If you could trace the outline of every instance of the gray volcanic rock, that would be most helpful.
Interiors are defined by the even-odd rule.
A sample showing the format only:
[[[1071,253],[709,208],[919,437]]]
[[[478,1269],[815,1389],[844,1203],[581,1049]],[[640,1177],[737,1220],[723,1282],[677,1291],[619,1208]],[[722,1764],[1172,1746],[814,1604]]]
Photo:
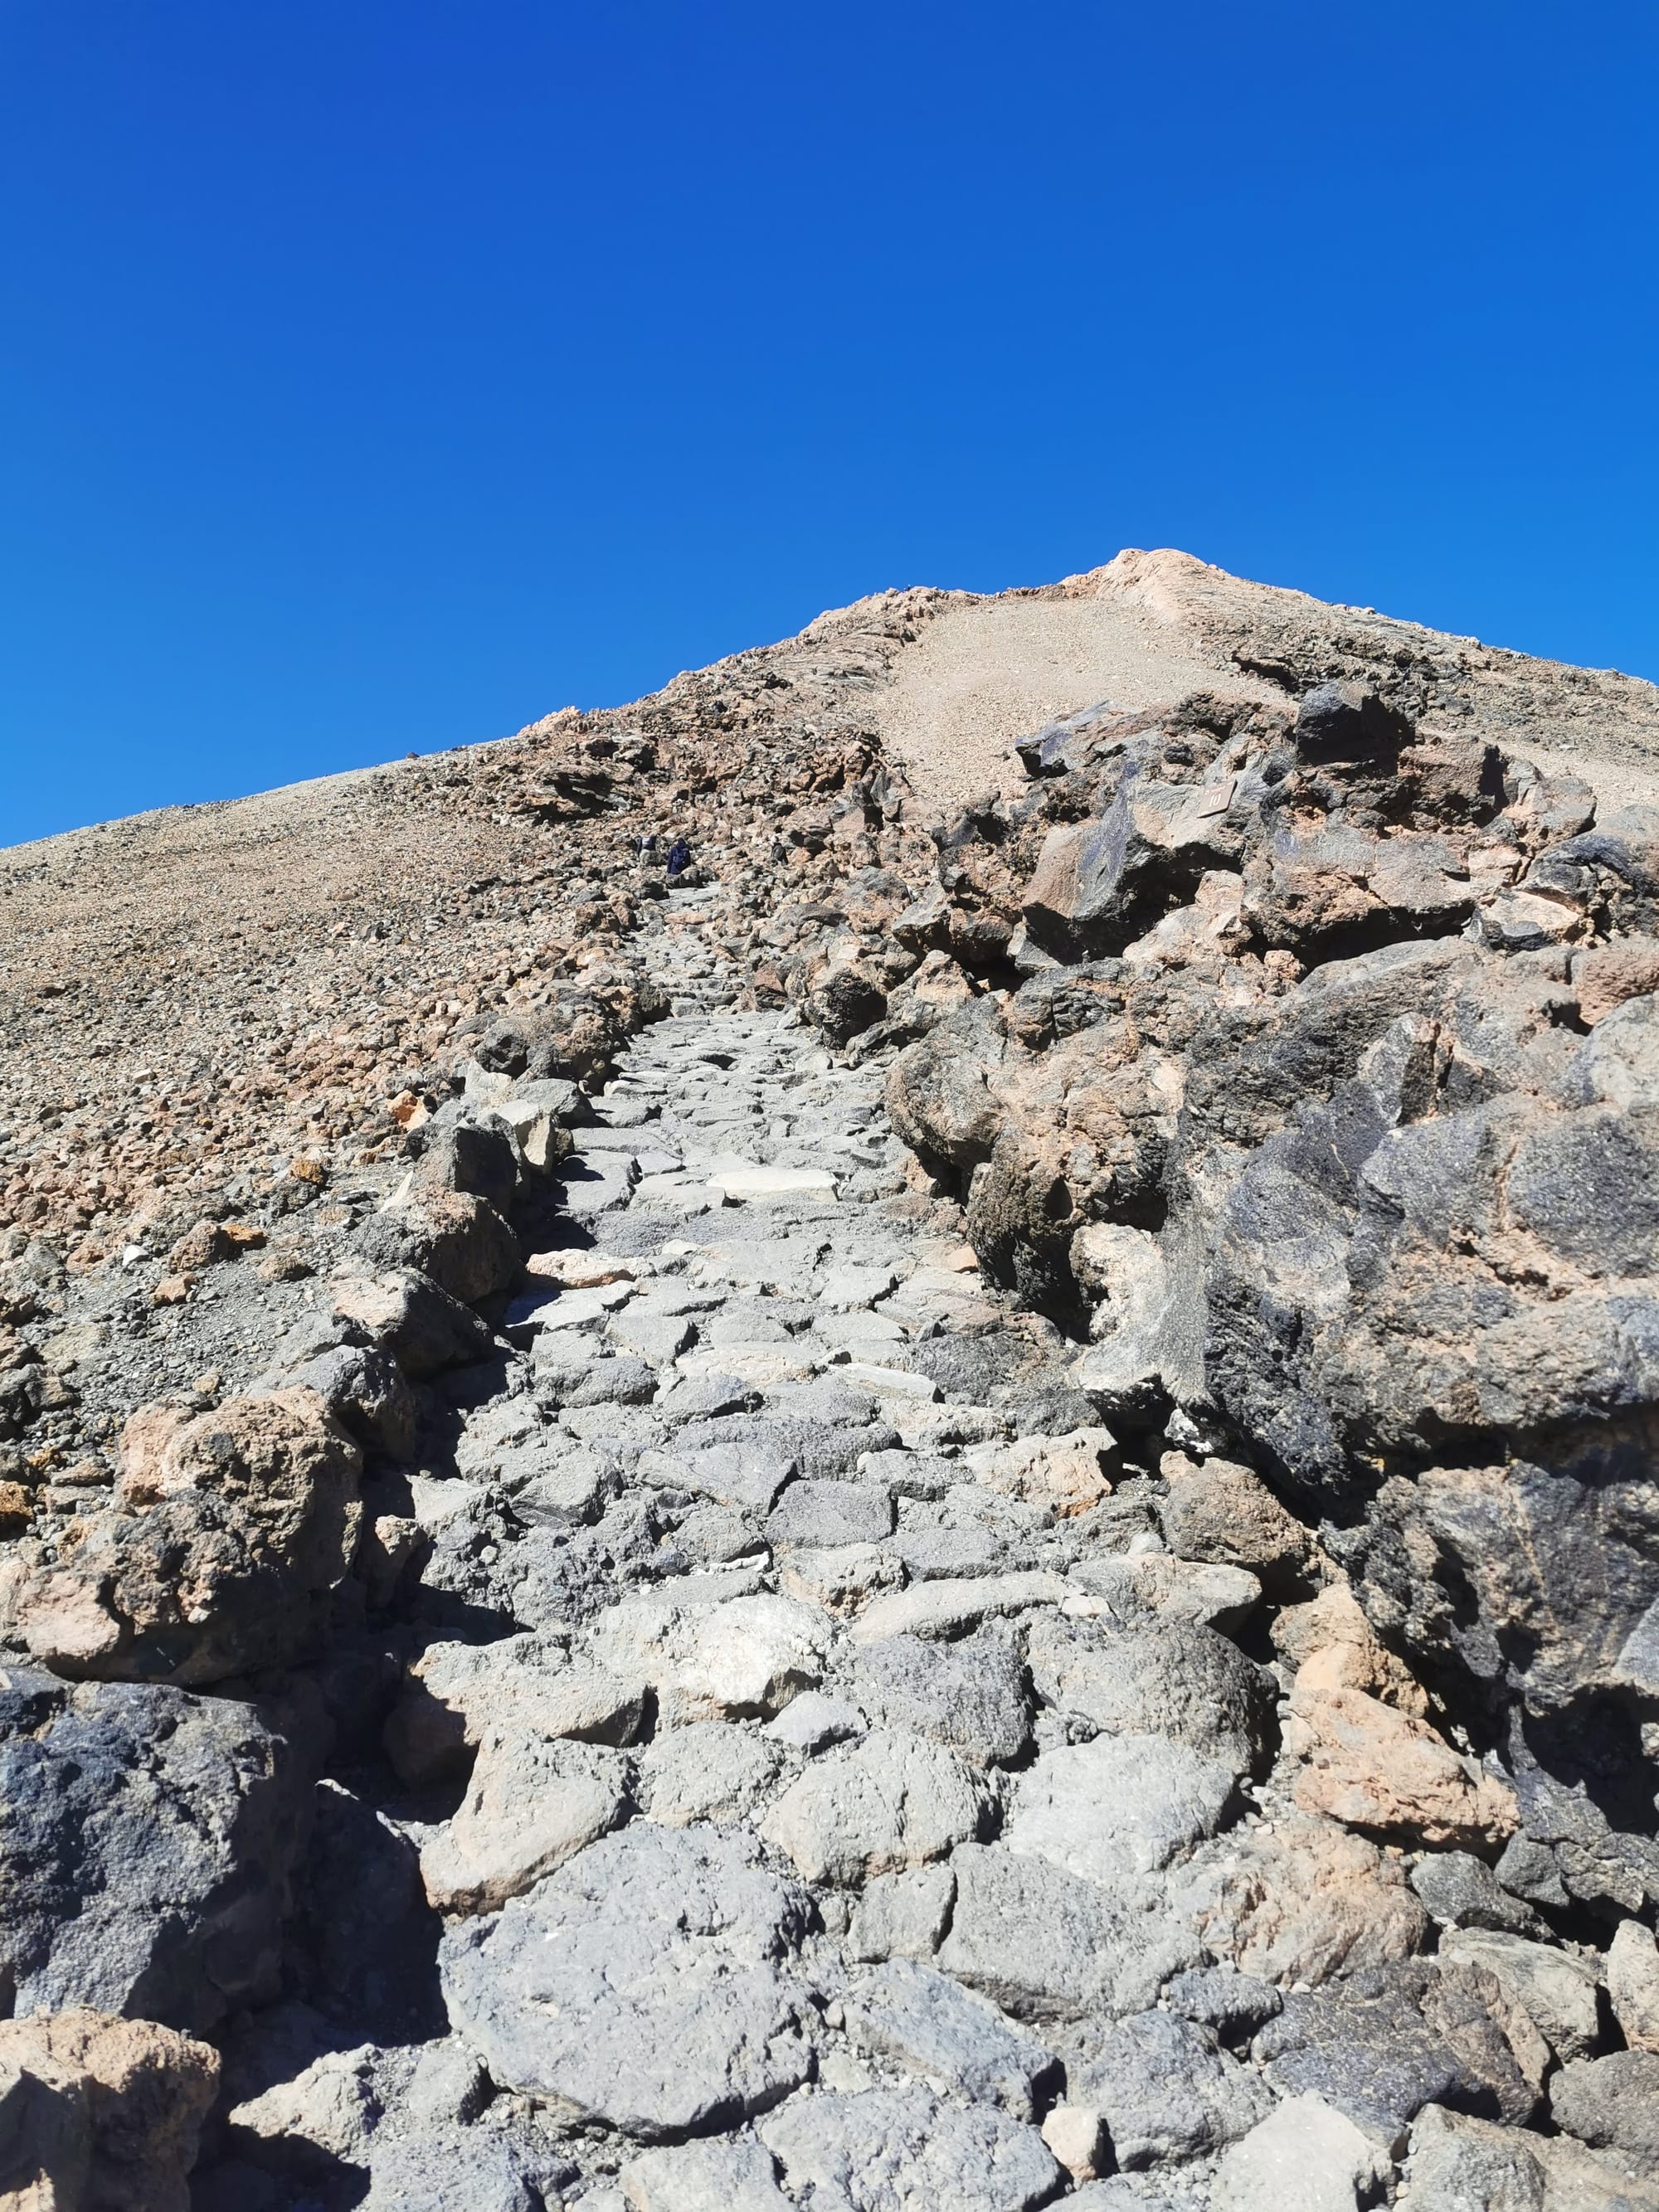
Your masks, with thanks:
[[[1293,724],[1265,705],[1194,696],[1154,710],[1097,710],[1024,749],[1029,793],[964,817],[957,851],[985,854],[965,875],[1046,949],[1018,992],[949,1010],[893,1063],[889,1110],[921,1158],[955,1177],[986,1270],[1094,1339],[1074,1372],[1114,1424],[1209,1423],[1238,1498],[1183,1459],[1164,1516],[1169,1540],[1187,1556],[1257,1565],[1279,1591],[1307,1570],[1307,1540],[1252,1483],[1261,1472],[1291,1505],[1337,1524],[1328,1540],[1379,1630],[1474,1712],[1489,1742],[1524,1700],[1528,1759],[1623,1842],[1562,1837],[1606,1871],[1575,1861],[1573,1894],[1635,1905],[1654,1892],[1639,1836],[1652,1826],[1626,1710],[1658,1691],[1659,1527],[1643,1474],[1659,1431],[1659,1056],[1655,968],[1647,957],[1658,817],[1627,807],[1595,824],[1595,793],[1500,750],[1417,729],[1409,698],[1346,673],[1305,689]],[[1575,1771],[1565,1717],[1595,1705],[1585,1758]]]
[[[775,2161],[753,2136],[744,2136],[694,2142],[647,2152],[629,2163],[621,2173],[622,2191],[632,2212],[789,2212],[789,2201],[777,2186]]]
[[[1109,1735],[1156,1734],[1218,1761],[1239,1780],[1261,1766],[1270,1740],[1275,1692],[1270,1679],[1219,1632],[1195,1623],[1155,1618],[1130,1628],[1077,1623],[1048,1615],[1033,1624],[1028,1646],[1034,1686],[1047,1703]]]
[[[813,1882],[857,1887],[870,1878],[923,1864],[986,1832],[989,1807],[987,1793],[976,1771],[947,1747],[901,1730],[873,1729],[855,1743],[824,1753],[781,1796],[763,1822],[762,1834],[787,1854],[805,1877]]]
[[[949,1927],[935,1956],[940,1969],[992,1998],[1002,2009],[1024,2020],[1069,2019],[1097,2012],[1114,2018],[1149,2006],[1168,1976],[1200,1962],[1200,1944],[1180,1923],[1144,1909],[1144,1899],[1121,1897],[1042,1858],[1024,1856],[1000,1845],[968,1845],[957,1850],[951,1863],[957,1887]]]
[[[1287,2094],[1316,2094],[1366,2128],[1390,2135],[1431,2102],[1517,2123],[1529,2118],[1536,2104],[1536,2089],[1525,2079],[1500,2017],[1505,2008],[1492,1979],[1466,1967],[1424,1962],[1357,1974],[1346,1984],[1286,1996],[1281,2013],[1260,2031],[1252,2047],[1274,2086]]]
[[[266,1725],[252,1705],[225,1698],[203,1698],[163,1686],[91,1684],[72,1688],[31,1668],[10,1668],[0,1700],[0,1854],[7,1869],[0,1954],[11,2003],[19,2013],[77,2007],[143,2015],[195,2033],[213,2028],[229,2010],[270,2001],[276,1993],[289,1881],[309,1809],[310,1779],[303,1749]]]
[[[1632,2172],[1648,2181],[1659,2181],[1659,2055],[1644,2051],[1620,2051],[1599,2058],[1580,2058],[1562,2068],[1550,2085],[1550,2112],[1559,2128],[1592,2147],[1609,2152]]]
[[[444,1937],[441,1970],[452,2020],[484,2057],[494,2078],[574,2118],[594,2119],[646,2142],[710,2130],[770,2106],[811,2075],[811,1986],[794,1961],[812,1911],[803,1891],[763,1870],[757,1844],[734,1832],[636,1824],[592,1845],[494,1917],[457,1923]]]
[[[870,1484],[823,1480],[807,1480],[791,1483],[766,1521],[767,1540],[777,1549],[798,1546],[826,1547],[881,1540],[890,1534],[894,1524],[891,1499]]]
[[[520,1271],[520,1254],[510,1228],[491,1205],[466,1191],[422,1187],[368,1219],[356,1240],[363,1259],[376,1270],[407,1268],[424,1273],[450,1296],[470,1304],[511,1285]]]
[[[1274,2097],[1255,2072],[1218,2049],[1202,2029],[1164,2010],[1132,2014],[1097,2038],[1087,2038],[1066,2052],[1067,2101],[1098,2110],[1106,2122],[1116,2164],[1126,2169],[1139,2168],[1214,2150],[1247,2133],[1273,2108]]]
[[[284,1378],[289,1384],[314,1389],[337,1419],[365,1449],[401,1462],[412,1455],[417,1422],[413,1398],[400,1368],[387,1352],[374,1346],[342,1345],[301,1364]]]
[[[548,2160],[509,2130],[481,2126],[447,2132],[404,2136],[376,2146],[372,2160],[372,2184],[363,2202],[364,2212],[541,2212],[557,2199],[544,2192],[569,2172],[568,2161]]]
[[[1052,2087],[1060,2069],[1053,2051],[1011,2024],[988,2003],[963,1991],[957,1982],[924,1964],[896,1959],[854,1986],[843,2002],[847,2033],[857,2047],[890,2057],[920,2077],[952,2081],[972,2098],[991,2100],[1020,2119],[1036,2119],[1044,2088]]]
[[[1108,1887],[1163,1869],[1199,1839],[1215,1833],[1233,1801],[1237,1778],[1228,1766],[1160,1735],[1127,1732],[1046,1750],[1017,1781],[1004,1837],[1012,1850],[1036,1855]]]
[[[902,2090],[872,2089],[848,2096],[817,2092],[796,2100],[760,2124],[757,2134],[781,2166],[786,2184],[798,2200],[842,2212],[896,2212],[920,2201],[940,2212],[1026,2212],[1051,2198],[1062,2177],[1037,2130],[1011,2120],[994,2106],[951,2107],[923,2087]]]
[[[1629,2161],[1614,2154],[1599,2157],[1567,2136],[1542,2136],[1431,2106],[1414,2123],[1404,2174],[1411,2192],[1409,2201],[1444,2208],[1444,2212],[1652,2212],[1659,2203],[1659,2186],[1632,2178]]]
[[[1006,1763],[1019,1758],[1030,1739],[1030,1703],[1024,1668],[1012,1642],[997,1627],[986,1627],[952,1643],[935,1643],[902,1634],[871,1644],[857,1655],[857,1692],[866,1711],[889,1726],[908,1728],[951,1747],[978,1764]]]
[[[490,1331],[475,1313],[416,1268],[396,1267],[385,1274],[371,1278],[351,1278],[336,1285],[334,1311],[388,1351],[411,1379],[419,1380],[488,1358],[492,1344]]]

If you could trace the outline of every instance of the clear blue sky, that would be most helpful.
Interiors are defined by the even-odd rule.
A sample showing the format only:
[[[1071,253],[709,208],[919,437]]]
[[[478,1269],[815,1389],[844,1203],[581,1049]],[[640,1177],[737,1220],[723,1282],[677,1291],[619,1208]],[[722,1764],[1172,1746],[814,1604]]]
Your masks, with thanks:
[[[1524,648],[1659,677],[1656,106],[1659,21],[1651,3],[1128,4],[610,0],[0,0],[0,843],[153,805],[212,797],[506,732],[558,705],[612,703],[870,590],[920,580],[989,589],[1094,566],[1125,544],[1176,544],[1238,571]]]

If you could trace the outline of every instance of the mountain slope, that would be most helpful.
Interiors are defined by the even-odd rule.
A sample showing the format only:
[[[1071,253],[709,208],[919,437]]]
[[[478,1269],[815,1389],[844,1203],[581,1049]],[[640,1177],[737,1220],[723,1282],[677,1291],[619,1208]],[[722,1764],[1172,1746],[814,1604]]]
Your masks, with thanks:
[[[459,1026],[491,1007],[520,1002],[606,956],[629,923],[616,862],[646,827],[720,844],[737,806],[769,827],[861,763],[882,761],[908,785],[915,823],[1018,777],[1011,744],[1045,720],[1108,698],[1133,708],[1197,690],[1267,702],[1333,674],[1363,674],[1433,728],[1525,744],[1544,767],[1575,767],[1606,800],[1652,797],[1659,771],[1659,689],[1637,679],[1543,661],[1238,579],[1176,551],[1127,552],[1085,576],[991,596],[928,589],[884,593],[819,617],[796,638],[731,657],[626,708],[546,716],[512,738],[218,805],[163,810],[0,854],[0,1227],[52,1235],[75,1260],[94,1261],[168,1195],[206,1194],[248,1157],[386,1136],[385,1103],[410,1089]]]

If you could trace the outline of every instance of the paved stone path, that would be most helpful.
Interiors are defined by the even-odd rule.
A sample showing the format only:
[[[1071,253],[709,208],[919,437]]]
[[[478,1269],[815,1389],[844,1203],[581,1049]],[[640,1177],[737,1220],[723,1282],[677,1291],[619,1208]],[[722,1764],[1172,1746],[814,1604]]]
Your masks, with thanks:
[[[561,1170],[565,1224],[510,1321],[523,1357],[503,1394],[468,1412],[455,1456],[463,1481],[422,1485],[434,1603],[507,1606],[527,1632],[499,1644],[430,1644],[386,1731],[428,1897],[448,1916],[441,1965],[451,2023],[507,2096],[492,2107],[501,2127],[523,2100],[579,2125],[564,2190],[597,2212],[691,2212],[693,2207],[1018,2208],[1046,2202],[1106,2155],[1100,2111],[1066,2106],[1065,2051],[1205,1957],[1186,1923],[1161,1911],[1155,1872],[1222,1822],[1261,1750],[1267,1696],[1237,1654],[1232,1730],[1112,1741],[1032,1697],[1027,1632],[1044,1622],[1046,1680],[1066,1664],[1066,1637],[1129,1609],[1155,1561],[1182,1630],[1170,1677],[1232,1650],[1194,1623],[1252,1601],[1251,1577],[1168,1560],[1148,1498],[1066,1372],[1073,1347],[982,1281],[953,1206],[912,1186],[882,1105],[883,1069],[840,1067],[792,1015],[736,1012],[714,897],[691,894],[647,939],[674,1013],[637,1039]],[[1273,2100],[1206,2026],[1165,2012],[1118,2067],[1124,2080],[1186,2079],[1193,2148],[1246,2134]],[[365,2152],[371,2172],[407,2183],[407,2143],[426,2135],[435,2161],[479,2148],[414,2095]],[[462,1801],[447,1819],[420,1815],[471,1744],[477,1754]]]
[[[394,2008],[406,1958],[422,2027],[307,2057],[303,2006],[259,2015],[233,2054],[232,2154],[198,2191],[203,2212],[345,2203],[338,2177],[368,2172],[370,2212],[526,2212],[561,2202],[601,2212],[1021,2212],[1042,2204],[1241,2212],[1274,2202],[1286,2172],[1339,2212],[1368,2199],[1423,2094],[1522,2116],[1531,2099],[1504,2041],[1437,2043],[1406,1984],[1319,1987],[1334,1966],[1414,1974],[1429,1923],[1397,1858],[1293,1803],[1278,1739],[1285,1675],[1257,1662],[1268,1647],[1261,1583],[1228,1550],[1273,1504],[1244,1468],[1188,1469],[1187,1541],[1171,1541],[1169,1473],[1128,1457],[1071,1379],[1077,1347],[981,1279],[955,1205],[920,1187],[882,1108],[883,1069],[841,1067],[793,1016],[740,1011],[722,895],[690,893],[650,918],[643,940],[674,1012],[637,1038],[556,1174],[563,1198],[507,1322],[514,1352],[489,1395],[457,1378],[450,1476],[428,1462],[398,1504],[432,1547],[404,1679],[381,1740],[400,1795],[370,1757],[362,1776],[388,1866],[365,1929],[355,1887],[313,1905],[318,1948]],[[248,2177],[288,2161],[295,2191],[262,2200]],[[1450,2136],[1435,2150],[1450,2174],[1476,2152]],[[419,1989],[437,1910],[439,1989]]]

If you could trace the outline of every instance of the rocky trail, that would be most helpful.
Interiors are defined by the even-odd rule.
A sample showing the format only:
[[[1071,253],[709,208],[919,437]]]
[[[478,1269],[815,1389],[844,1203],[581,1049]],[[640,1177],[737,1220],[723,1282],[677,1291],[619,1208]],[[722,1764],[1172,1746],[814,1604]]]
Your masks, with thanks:
[[[1006,788],[933,818],[872,734],[825,743],[816,692],[768,788],[727,745],[733,706],[779,688],[775,659],[719,678],[717,734],[579,725],[588,764],[548,801],[564,906],[492,905],[486,976],[422,930],[423,1063],[387,1061],[371,1110],[331,1087],[301,1150],[212,1182],[167,1164],[135,1213],[78,1209],[72,1175],[33,1180],[0,1263],[0,2204],[173,2212],[1635,2212],[1659,2205],[1658,1496],[1654,1488],[1659,1131],[1659,817],[1425,716],[1419,665],[1368,689],[1314,631],[1273,647],[1309,679],[1070,713],[1007,747]],[[702,865],[670,887],[636,839],[690,823]],[[70,1262],[39,1229],[76,1218]]]

